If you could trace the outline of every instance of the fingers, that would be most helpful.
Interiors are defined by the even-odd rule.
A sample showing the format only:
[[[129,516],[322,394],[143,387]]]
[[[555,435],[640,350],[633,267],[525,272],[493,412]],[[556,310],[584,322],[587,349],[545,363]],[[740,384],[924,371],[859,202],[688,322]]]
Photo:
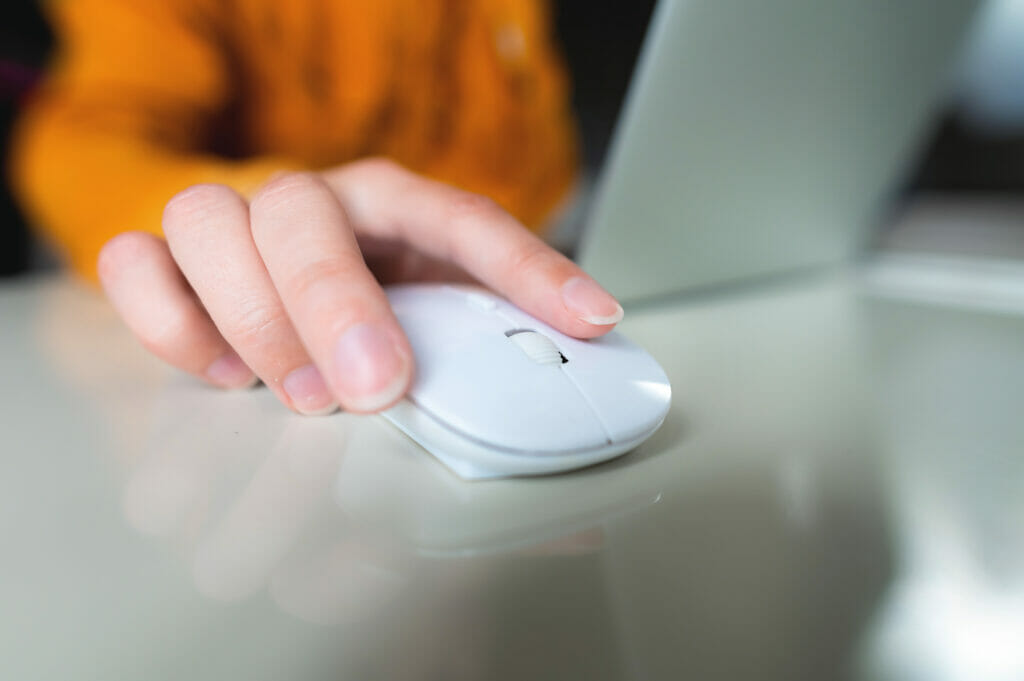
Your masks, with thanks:
[[[172,364],[224,386],[248,384],[258,375],[285,404],[305,414],[332,411],[337,401],[350,411],[373,412],[391,405],[407,390],[412,374],[411,351],[379,285],[368,270],[338,199],[316,175],[295,173],[270,182],[254,198],[250,207],[228,187],[200,184],[176,196],[167,205],[163,221],[167,242],[142,234],[128,234],[112,241],[103,254],[101,273],[114,304],[148,348]]]
[[[318,413],[334,410],[334,400],[294,328],[257,251],[250,232],[249,210],[242,198],[227,187],[215,185],[197,185],[175,196],[164,210],[164,228],[171,254],[221,334],[244,361],[285,404],[302,413]]]
[[[390,162],[370,159],[325,174],[325,179],[341,198],[351,219],[361,229],[381,238],[399,238],[430,255],[453,262],[527,311],[567,334],[582,338],[598,336],[610,330],[623,316],[622,308],[615,299],[573,262],[546,244],[489,199],[420,177]]]
[[[278,177],[263,188],[250,204],[253,239],[276,290],[306,349],[323,371],[329,386],[347,411],[374,412],[390,406],[406,392],[412,377],[412,352],[380,286],[367,267],[340,203],[327,185],[317,175],[300,173]]]
[[[301,173],[282,176],[264,186],[248,206],[234,191],[218,185],[197,185],[170,200],[163,219],[167,242],[140,233],[121,235],[105,247],[100,264],[101,277],[116,308],[147,347],[173,365],[225,387],[247,385],[259,376],[285,404],[305,414],[331,411],[337,402],[350,411],[374,412],[392,405],[407,390],[412,377],[412,353],[381,289],[367,267],[352,228],[380,244],[403,242],[433,259],[449,262],[565,333],[583,338],[604,334],[623,317],[620,305],[580,268],[536,237],[490,200],[415,175],[391,163],[371,160],[346,166],[323,176]]]
[[[252,385],[256,379],[254,373],[238,356],[220,334],[193,294],[172,258],[166,243],[157,237],[143,232],[127,232],[119,235],[105,245],[99,256],[98,266],[101,282],[111,302],[130,329],[151,352],[170,364],[225,388],[238,388]]]

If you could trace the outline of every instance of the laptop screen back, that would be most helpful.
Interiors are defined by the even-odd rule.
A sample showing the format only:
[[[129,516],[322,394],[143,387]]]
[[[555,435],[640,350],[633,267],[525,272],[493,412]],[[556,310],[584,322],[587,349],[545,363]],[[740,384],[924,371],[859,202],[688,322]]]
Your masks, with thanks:
[[[974,0],[772,0],[662,0],[655,11],[578,253],[580,262],[621,299],[629,301],[850,258],[866,243],[870,227],[910,161],[945,90],[953,57],[978,2]]]

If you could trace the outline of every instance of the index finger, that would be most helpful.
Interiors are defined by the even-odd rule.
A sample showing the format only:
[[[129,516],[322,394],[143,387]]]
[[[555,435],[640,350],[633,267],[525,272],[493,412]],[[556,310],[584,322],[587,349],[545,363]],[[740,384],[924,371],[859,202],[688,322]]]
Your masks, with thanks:
[[[325,179],[342,201],[350,218],[358,229],[385,238],[397,238],[435,257],[450,260],[525,310],[566,334],[583,339],[603,335],[622,319],[623,309],[614,298],[572,261],[548,245],[488,198],[419,176],[389,161],[370,160],[355,163],[325,174]]]

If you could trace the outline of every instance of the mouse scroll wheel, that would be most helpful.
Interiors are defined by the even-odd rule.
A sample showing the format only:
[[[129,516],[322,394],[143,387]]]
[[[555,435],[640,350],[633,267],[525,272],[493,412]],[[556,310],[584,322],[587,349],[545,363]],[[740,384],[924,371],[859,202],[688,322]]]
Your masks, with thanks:
[[[555,344],[546,336],[538,332],[527,329],[512,329],[504,334],[528,357],[536,363],[544,365],[558,365],[569,362]]]

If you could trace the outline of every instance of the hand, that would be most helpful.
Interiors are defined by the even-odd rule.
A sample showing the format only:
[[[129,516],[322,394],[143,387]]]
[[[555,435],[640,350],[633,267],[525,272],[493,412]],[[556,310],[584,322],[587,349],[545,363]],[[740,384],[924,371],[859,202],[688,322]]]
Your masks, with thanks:
[[[260,379],[290,408],[305,414],[330,412],[338,405],[351,412],[375,412],[391,406],[408,390],[414,372],[410,347],[380,285],[400,281],[474,278],[564,333],[581,338],[600,336],[621,320],[622,310],[616,301],[570,260],[555,251],[488,199],[416,175],[389,161],[371,158],[324,172],[281,174],[267,183],[248,204],[235,191],[220,185],[195,185],[169,200],[162,220],[166,240],[141,232],[125,232],[105,244],[97,263],[103,287],[119,314],[148,349],[167,362],[223,388],[243,388]]]

